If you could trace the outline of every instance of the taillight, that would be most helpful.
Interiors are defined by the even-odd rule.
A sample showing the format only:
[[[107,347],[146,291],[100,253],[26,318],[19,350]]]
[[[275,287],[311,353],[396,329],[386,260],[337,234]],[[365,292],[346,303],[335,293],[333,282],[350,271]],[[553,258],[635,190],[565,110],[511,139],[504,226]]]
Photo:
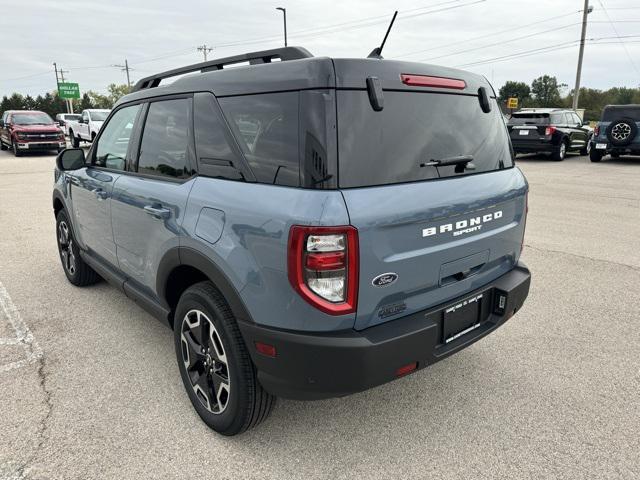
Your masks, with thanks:
[[[594,136],[599,136],[600,134],[600,125],[596,125],[594,128]]]
[[[556,127],[550,126],[552,127],[546,127],[545,132],[545,136],[549,136],[553,134],[556,130]]]
[[[401,74],[401,80],[405,85],[414,86],[431,87],[444,88],[457,89],[461,90],[466,88],[466,83],[464,80],[451,78],[419,75],[407,74]]]
[[[307,302],[324,312],[333,315],[347,314],[356,311],[358,284],[358,230],[351,226],[329,227],[314,227],[293,225],[290,231],[288,249],[288,274],[291,285]]]

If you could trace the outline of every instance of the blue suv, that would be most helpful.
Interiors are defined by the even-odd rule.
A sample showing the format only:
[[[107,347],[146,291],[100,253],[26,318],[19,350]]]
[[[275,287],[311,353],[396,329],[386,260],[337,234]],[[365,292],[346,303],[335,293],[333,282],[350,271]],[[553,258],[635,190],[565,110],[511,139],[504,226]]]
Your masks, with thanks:
[[[353,394],[417,371],[463,349],[502,325],[521,308],[529,290],[530,274],[520,259],[526,220],[528,183],[514,163],[509,137],[491,86],[484,77],[453,69],[376,58],[350,59],[317,58],[302,48],[291,47],[217,59],[144,78],[114,108],[86,155],[82,149],[67,149],[57,157],[53,200],[60,256],[68,281],[82,287],[104,278],[174,330],[178,367],[190,400],[204,422],[219,433],[234,436],[266,419],[278,396],[295,399],[320,399]],[[181,76],[174,83],[160,85],[166,78]]]
[[[630,105],[609,105],[604,108],[601,119],[595,127],[590,154],[590,160],[593,162],[600,162],[604,156],[608,154],[613,158],[618,158],[622,155],[640,155],[640,105]]]

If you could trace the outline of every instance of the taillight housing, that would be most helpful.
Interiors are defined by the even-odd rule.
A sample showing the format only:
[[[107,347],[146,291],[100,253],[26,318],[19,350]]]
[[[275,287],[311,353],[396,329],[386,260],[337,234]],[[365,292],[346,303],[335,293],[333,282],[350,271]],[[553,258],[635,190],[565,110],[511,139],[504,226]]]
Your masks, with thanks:
[[[359,260],[357,229],[351,226],[323,227],[293,225],[290,230],[288,248],[288,275],[291,284],[304,300],[325,313],[332,315],[341,315],[355,312],[357,303]]]
[[[549,136],[554,134],[553,133],[556,131],[556,127],[550,126],[545,128],[545,136]]]
[[[600,135],[600,125],[596,125],[594,128],[594,136],[596,136],[596,137]]]

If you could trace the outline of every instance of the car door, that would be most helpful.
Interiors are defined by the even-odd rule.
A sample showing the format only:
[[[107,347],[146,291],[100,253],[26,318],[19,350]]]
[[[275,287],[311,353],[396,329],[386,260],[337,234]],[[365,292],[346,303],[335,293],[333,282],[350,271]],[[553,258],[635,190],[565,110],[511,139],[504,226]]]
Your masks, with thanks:
[[[11,118],[10,114],[4,113],[3,116],[3,124],[0,130],[0,139],[5,145],[10,146],[11,144],[11,139],[9,133],[9,126]]]
[[[114,185],[126,168],[132,137],[142,105],[134,105],[121,108],[113,114],[102,133],[87,155],[90,161],[89,166],[70,173],[72,206],[76,234],[81,245],[94,256],[115,266],[118,266],[111,221],[111,201]]]
[[[112,221],[118,259],[120,268],[129,278],[128,283],[151,294],[155,293],[155,282],[157,267],[164,254],[170,249],[178,246],[182,223],[189,193],[193,185],[193,166],[192,98],[181,96],[151,102],[145,106],[145,119],[141,134],[138,153],[133,160],[132,170],[136,173],[124,175],[118,180],[113,193],[112,208]]]
[[[584,126],[582,121],[578,115],[574,112],[571,113],[572,125],[574,126],[576,138],[576,141],[579,142],[580,147],[583,148],[587,143],[589,139],[589,129]]]

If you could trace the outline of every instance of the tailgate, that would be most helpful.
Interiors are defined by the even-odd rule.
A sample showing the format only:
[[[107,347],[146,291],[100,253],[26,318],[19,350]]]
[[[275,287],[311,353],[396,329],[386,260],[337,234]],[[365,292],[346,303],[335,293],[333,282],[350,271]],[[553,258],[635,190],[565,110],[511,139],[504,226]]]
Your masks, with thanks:
[[[360,283],[355,329],[362,329],[434,306],[458,297],[495,279],[513,268],[519,258],[524,230],[527,184],[518,168],[509,168],[500,171],[443,180],[343,190],[351,224],[358,228],[360,247]],[[385,274],[396,274],[381,278]]]

